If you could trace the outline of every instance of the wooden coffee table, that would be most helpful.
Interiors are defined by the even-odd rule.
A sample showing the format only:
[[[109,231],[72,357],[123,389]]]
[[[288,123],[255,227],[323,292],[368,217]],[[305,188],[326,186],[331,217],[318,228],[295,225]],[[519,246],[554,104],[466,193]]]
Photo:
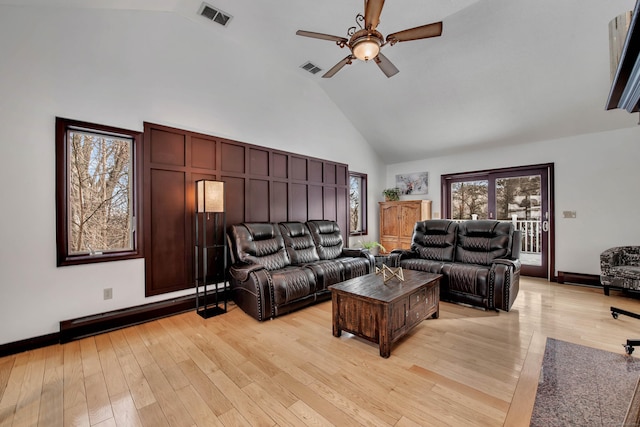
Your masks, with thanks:
[[[404,281],[394,278],[385,284],[381,275],[370,274],[345,281],[331,286],[333,318],[333,335],[340,338],[342,330],[379,344],[380,356],[386,358],[390,356],[392,344],[405,335],[414,327],[428,317],[439,318],[439,283],[442,275],[404,269]]]

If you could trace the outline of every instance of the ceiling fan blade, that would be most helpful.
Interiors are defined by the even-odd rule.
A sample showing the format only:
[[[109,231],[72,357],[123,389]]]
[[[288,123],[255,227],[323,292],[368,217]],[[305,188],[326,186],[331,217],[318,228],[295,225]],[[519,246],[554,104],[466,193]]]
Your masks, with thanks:
[[[365,29],[376,29],[379,23],[379,18],[384,4],[384,0],[367,0],[365,10]]]
[[[438,22],[417,27],[394,33],[388,35],[386,40],[392,44],[397,42],[401,42],[421,39],[440,36],[442,32],[442,22]]]
[[[343,45],[347,43],[349,40],[343,37],[335,36],[321,33],[299,30],[296,33],[296,35],[325,40],[334,41],[338,43]]]
[[[374,60],[385,75],[389,78],[398,73],[399,71],[391,61],[385,56],[380,52],[374,59]]]
[[[354,55],[349,55],[343,59],[335,65],[321,77],[324,78],[329,78],[336,74],[339,71],[346,65],[352,63],[352,59],[354,59]]]

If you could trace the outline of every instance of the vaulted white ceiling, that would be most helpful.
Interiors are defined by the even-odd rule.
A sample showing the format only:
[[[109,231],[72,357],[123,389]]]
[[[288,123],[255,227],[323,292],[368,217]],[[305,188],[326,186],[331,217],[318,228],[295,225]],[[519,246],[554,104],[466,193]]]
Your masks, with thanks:
[[[442,37],[401,43],[384,47],[383,52],[401,72],[389,79],[373,63],[359,62],[346,66],[331,79],[322,79],[321,75],[348,54],[348,48],[341,49],[333,42],[295,36],[298,29],[345,36],[348,28],[355,25],[355,15],[363,11],[363,0],[279,0],[269,1],[207,0],[209,4],[234,16],[229,25],[223,28],[196,14],[202,2],[198,0],[0,0],[0,4],[36,5],[147,10],[176,13],[207,29],[212,37],[223,37],[255,54],[257,69],[264,65],[292,70],[316,82],[361,133],[387,164],[482,147],[525,143],[636,126],[638,118],[621,111],[604,111],[610,85],[608,22],[616,16],[633,9],[633,0],[388,0],[385,4],[378,29],[384,35],[404,29],[443,20]],[[307,60],[322,68],[323,72],[313,75],[299,68]]]

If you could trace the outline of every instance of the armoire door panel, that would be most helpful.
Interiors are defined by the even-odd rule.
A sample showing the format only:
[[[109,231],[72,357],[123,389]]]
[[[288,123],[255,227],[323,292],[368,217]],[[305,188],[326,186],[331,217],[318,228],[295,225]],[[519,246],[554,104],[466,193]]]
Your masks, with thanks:
[[[152,143],[150,147],[146,148],[150,150],[150,159],[151,163],[159,165],[185,166],[185,154],[186,148],[185,139],[185,135],[163,130],[153,130],[151,139]]]
[[[154,295],[184,288],[184,284],[189,280],[188,272],[190,267],[187,263],[191,250],[189,246],[191,241],[190,230],[185,226],[188,221],[185,217],[186,208],[185,189],[185,172],[158,170],[151,170],[150,198],[151,206],[149,206],[151,223],[151,232],[150,239],[154,243],[144,250],[151,259],[151,269],[146,273],[151,276],[150,281],[153,285],[147,292]]]
[[[250,179],[249,182],[249,190],[245,198],[248,208],[246,215],[246,222],[266,222],[270,221],[269,209],[270,205],[269,181],[265,180]]]
[[[209,169],[211,170],[216,169],[216,140],[193,137],[191,139],[191,166],[195,168]]]
[[[420,205],[412,205],[410,206],[401,206],[400,211],[400,228],[401,226],[399,237],[412,238],[413,232],[417,218],[420,218]]]
[[[393,205],[391,206],[383,206],[381,209],[381,216],[380,221],[382,225],[381,230],[381,236],[387,236],[396,237],[399,235],[398,220],[398,205]]]

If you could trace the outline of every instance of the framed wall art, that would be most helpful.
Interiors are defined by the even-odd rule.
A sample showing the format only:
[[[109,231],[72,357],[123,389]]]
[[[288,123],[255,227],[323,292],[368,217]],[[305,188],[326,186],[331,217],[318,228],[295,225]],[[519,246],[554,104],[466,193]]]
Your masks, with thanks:
[[[400,188],[402,195],[424,195],[428,194],[428,172],[420,172],[418,173],[412,173],[396,175],[396,187]]]

